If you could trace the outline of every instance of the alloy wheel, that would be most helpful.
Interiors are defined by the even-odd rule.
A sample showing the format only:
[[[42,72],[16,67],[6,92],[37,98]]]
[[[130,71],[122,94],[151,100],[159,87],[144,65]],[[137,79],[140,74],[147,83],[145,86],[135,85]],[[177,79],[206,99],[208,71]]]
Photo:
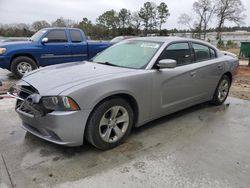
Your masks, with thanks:
[[[122,106],[114,106],[110,108],[103,114],[103,115],[100,121],[99,126],[99,133],[103,141],[107,142],[108,143],[113,143],[117,141],[123,137],[127,130],[129,125],[129,115],[127,110]]]
[[[222,80],[219,86],[218,91],[218,99],[221,101],[225,100],[226,96],[227,97],[229,90],[229,82],[225,79],[223,80]]]

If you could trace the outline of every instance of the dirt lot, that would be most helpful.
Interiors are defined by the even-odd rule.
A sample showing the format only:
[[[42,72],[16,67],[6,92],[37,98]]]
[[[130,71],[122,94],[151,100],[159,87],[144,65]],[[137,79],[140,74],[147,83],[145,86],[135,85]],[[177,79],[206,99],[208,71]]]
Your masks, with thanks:
[[[230,96],[231,96],[243,99],[250,100],[250,67],[248,66],[240,66],[239,69],[238,73],[235,79],[230,92]]]

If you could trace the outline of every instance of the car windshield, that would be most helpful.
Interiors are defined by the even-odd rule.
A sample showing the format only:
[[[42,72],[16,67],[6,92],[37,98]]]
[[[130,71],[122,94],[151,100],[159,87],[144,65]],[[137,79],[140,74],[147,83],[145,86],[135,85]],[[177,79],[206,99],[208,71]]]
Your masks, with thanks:
[[[131,40],[127,40],[110,47],[103,52],[101,53],[97,56],[93,58],[94,62],[117,66],[122,67],[138,69],[145,68],[145,67],[149,62],[160,47],[163,43],[155,42]]]
[[[30,39],[32,41],[36,41],[40,40],[40,39],[44,33],[48,32],[46,31],[48,30],[45,29],[41,30],[35,33]]]

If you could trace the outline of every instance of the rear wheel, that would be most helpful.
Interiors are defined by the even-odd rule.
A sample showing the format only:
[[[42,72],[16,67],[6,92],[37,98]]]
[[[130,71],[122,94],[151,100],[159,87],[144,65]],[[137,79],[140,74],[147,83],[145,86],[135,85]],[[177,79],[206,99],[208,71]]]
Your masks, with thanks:
[[[231,84],[231,80],[230,79],[227,75],[223,75],[219,82],[215,92],[212,100],[211,103],[215,105],[219,105],[223,104],[227,97],[228,96]]]
[[[24,74],[38,68],[34,60],[28,57],[24,56],[18,56],[20,57],[16,57],[11,63],[11,71],[17,78],[21,78]]]
[[[103,102],[94,109],[87,124],[85,137],[93,145],[99,149],[105,150],[110,149],[122,143],[128,136],[131,130],[133,123],[133,111],[131,107],[128,102],[123,99],[119,98],[112,98],[114,99],[107,100]]]

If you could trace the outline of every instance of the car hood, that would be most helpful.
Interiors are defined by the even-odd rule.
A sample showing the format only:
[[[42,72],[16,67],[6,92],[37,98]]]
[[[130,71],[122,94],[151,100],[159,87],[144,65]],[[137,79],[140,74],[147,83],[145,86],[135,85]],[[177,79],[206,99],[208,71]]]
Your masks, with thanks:
[[[36,42],[30,41],[26,40],[28,41],[16,41],[4,42],[0,42],[0,46],[3,47],[16,47],[20,46],[24,47],[25,46],[29,46],[33,44],[34,43]]]
[[[36,70],[29,73],[22,78],[22,80],[28,83],[38,90],[41,95],[46,95],[59,94],[65,90],[75,86],[89,82],[98,80],[100,81],[106,78],[112,78],[118,75],[125,74],[128,72],[134,71],[136,70],[130,69],[117,67],[106,65],[89,62],[75,62],[73,63],[69,63],[58,65],[56,65]]]

